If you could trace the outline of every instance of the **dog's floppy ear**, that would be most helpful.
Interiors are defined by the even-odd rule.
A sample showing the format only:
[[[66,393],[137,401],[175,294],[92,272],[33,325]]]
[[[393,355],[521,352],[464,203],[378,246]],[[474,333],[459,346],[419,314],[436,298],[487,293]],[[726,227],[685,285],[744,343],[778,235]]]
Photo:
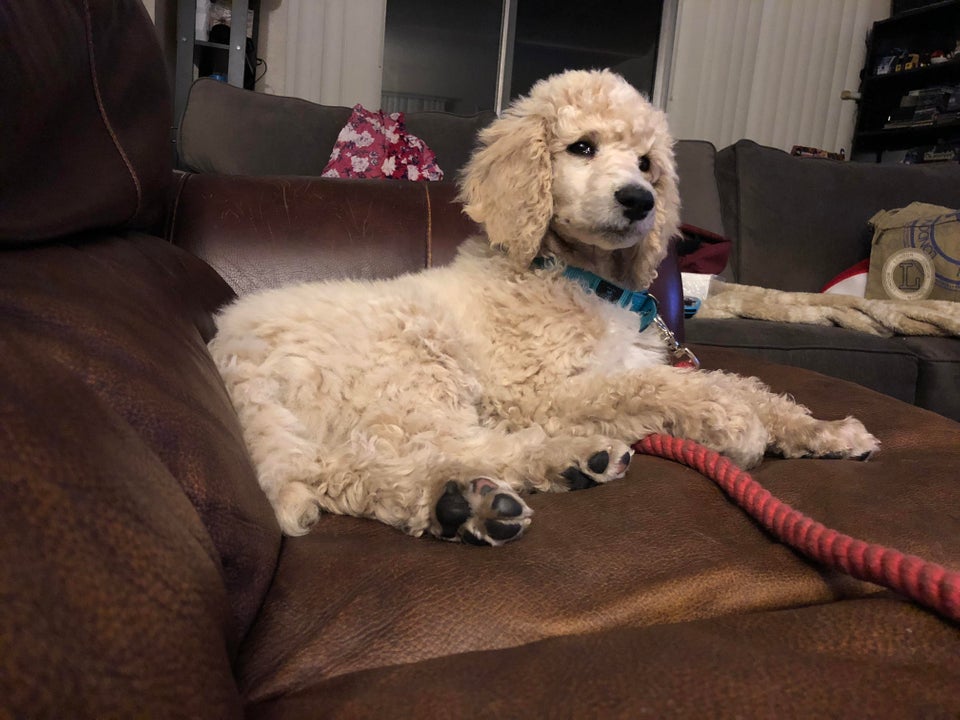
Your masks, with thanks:
[[[461,174],[459,198],[468,216],[483,227],[492,245],[503,249],[520,267],[527,267],[536,256],[553,214],[552,189],[552,169],[546,118],[530,110],[531,100],[516,104],[480,133],[478,147]]]

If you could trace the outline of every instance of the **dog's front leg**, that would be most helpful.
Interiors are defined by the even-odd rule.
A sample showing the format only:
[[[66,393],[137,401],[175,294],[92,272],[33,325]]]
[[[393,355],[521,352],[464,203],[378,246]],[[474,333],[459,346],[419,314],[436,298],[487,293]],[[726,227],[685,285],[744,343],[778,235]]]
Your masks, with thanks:
[[[854,418],[826,422],[812,418],[807,409],[788,398],[773,393],[759,380],[716,371],[700,371],[659,366],[610,376],[583,376],[572,379],[542,394],[532,411],[532,419],[542,425],[549,433],[598,434],[633,442],[651,433],[666,433],[694,440],[726,455],[744,468],[758,464],[767,449],[789,457],[859,457],[875,450],[879,443]]]

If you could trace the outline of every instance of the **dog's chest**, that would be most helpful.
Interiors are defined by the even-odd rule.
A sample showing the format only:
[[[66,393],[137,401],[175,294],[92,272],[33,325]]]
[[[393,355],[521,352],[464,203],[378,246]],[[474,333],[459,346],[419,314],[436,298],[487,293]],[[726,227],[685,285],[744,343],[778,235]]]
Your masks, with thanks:
[[[638,315],[587,292],[574,283],[546,281],[543,286],[511,300],[512,311],[506,316],[501,315],[495,318],[496,327],[491,334],[502,353],[493,352],[511,363],[523,358],[534,368],[557,380],[576,375],[609,375],[665,364],[665,347],[654,329],[639,332],[640,320]]]
[[[639,322],[637,316],[620,308],[608,304],[597,307],[597,312],[603,319],[603,331],[592,353],[593,362],[590,370],[598,374],[607,375],[664,364],[665,360],[664,347],[652,326],[643,332],[639,332]]]

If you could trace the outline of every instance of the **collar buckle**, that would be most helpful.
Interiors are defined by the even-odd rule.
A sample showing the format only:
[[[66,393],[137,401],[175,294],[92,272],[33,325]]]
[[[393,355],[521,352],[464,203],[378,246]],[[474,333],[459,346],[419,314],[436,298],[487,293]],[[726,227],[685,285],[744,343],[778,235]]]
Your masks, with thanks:
[[[659,334],[666,345],[668,350],[672,357],[671,364],[676,367],[683,367],[699,369],[700,365],[700,361],[692,351],[687,347],[679,342],[676,337],[659,315],[657,315],[654,322]]]

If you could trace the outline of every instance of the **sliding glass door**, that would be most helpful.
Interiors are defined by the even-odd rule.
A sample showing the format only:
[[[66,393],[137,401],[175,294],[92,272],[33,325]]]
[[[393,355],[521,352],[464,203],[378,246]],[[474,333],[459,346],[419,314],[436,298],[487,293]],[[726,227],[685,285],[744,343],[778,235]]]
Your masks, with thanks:
[[[565,69],[610,68],[621,74],[636,87],[648,95],[652,94],[661,23],[662,3],[656,0],[603,0],[593,3],[576,2],[572,0],[518,0],[511,83],[511,96],[524,95],[537,80]]]
[[[527,92],[536,80],[565,69],[610,67],[623,75],[648,96],[653,94],[658,62],[665,3],[669,6],[671,0],[604,0],[591,4],[569,0],[387,0],[383,66],[382,101],[384,110],[439,110],[461,114],[500,109],[510,99]]]

